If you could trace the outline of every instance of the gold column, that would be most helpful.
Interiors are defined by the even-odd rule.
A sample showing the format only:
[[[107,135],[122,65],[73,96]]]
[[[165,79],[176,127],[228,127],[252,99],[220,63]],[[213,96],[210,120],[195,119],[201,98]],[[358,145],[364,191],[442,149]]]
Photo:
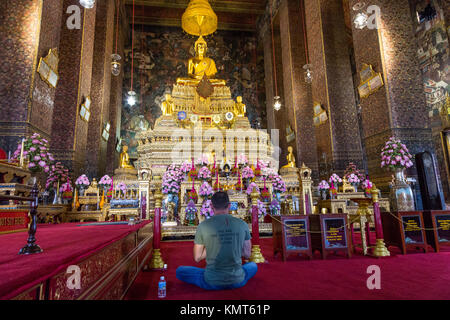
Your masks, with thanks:
[[[258,263],[262,263],[266,262],[261,252],[261,250],[259,244],[259,225],[258,212],[254,213],[253,211],[253,207],[258,205],[258,199],[260,195],[255,189],[253,189],[251,194],[252,214],[252,226],[253,242],[256,243],[252,245],[250,260],[252,262]]]
[[[161,211],[162,201],[163,195],[162,195],[160,187],[158,186],[155,192],[154,199],[155,197],[155,209],[154,222],[153,220],[154,226],[154,232],[153,236],[155,241],[153,242],[154,246],[152,255],[151,259],[149,263],[149,269],[162,269],[164,266],[164,262],[162,259],[160,248],[161,226],[160,222],[161,216]]]
[[[384,241],[383,232],[382,228],[381,215],[378,202],[379,202],[378,195],[379,195],[379,191],[373,183],[373,187],[371,191],[373,204],[374,204],[374,219],[376,230],[376,243],[375,247],[373,251],[373,256],[378,257],[383,257],[390,256],[390,253],[385,245]]]

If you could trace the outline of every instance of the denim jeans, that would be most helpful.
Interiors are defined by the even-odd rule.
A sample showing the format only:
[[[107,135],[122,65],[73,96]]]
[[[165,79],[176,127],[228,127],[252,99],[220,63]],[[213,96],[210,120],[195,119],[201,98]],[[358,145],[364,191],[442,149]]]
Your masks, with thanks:
[[[222,286],[216,286],[208,284],[204,279],[205,269],[196,267],[188,266],[181,266],[177,268],[176,273],[176,277],[181,281],[196,285],[201,288],[208,290],[218,290],[233,289],[243,287],[247,282],[251,278],[256,274],[257,270],[257,266],[255,262],[250,262],[243,265],[242,267],[245,273],[245,277],[242,282],[230,285]]]

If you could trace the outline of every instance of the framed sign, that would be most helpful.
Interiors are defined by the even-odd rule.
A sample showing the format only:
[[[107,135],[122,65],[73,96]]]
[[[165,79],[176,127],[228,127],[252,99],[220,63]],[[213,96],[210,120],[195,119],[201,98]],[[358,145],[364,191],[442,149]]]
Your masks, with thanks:
[[[362,70],[360,72],[360,84],[358,88],[358,91],[361,98],[366,98],[374,93],[384,85],[384,81],[381,73],[378,73],[374,71],[372,66],[367,64],[363,64]]]
[[[305,255],[310,259],[312,259],[312,253],[311,238],[308,215],[292,215],[290,216],[272,216],[273,243],[274,249],[274,254],[281,253],[282,260],[285,261],[290,254],[300,254]]]
[[[90,116],[90,110],[91,100],[89,96],[87,96],[84,103],[80,106],[80,110],[79,112],[80,116],[84,121],[89,122]]]
[[[308,250],[310,247],[307,231],[307,219],[286,219],[284,222],[285,233],[284,231],[285,240],[284,238],[286,249],[287,251],[294,250]]]
[[[409,215],[407,216],[402,216],[403,231],[405,244],[422,244],[424,243],[424,239],[423,235],[422,230],[421,231],[422,225],[421,220],[419,215]]]
[[[324,123],[328,120],[328,116],[326,111],[320,103],[315,102],[314,105],[314,111],[313,122],[315,126],[318,126]]]
[[[59,78],[58,73],[58,65],[59,61],[57,49],[55,48],[49,50],[47,56],[41,58],[39,62],[37,70],[42,80],[46,82],[50,87],[55,88],[57,84]]]
[[[344,218],[323,218],[322,229],[324,240],[324,245],[326,249],[343,248],[347,248],[348,244],[347,244],[346,221]]]
[[[311,214],[306,216],[309,218],[311,234],[311,245],[313,252],[316,250],[320,251],[323,259],[326,259],[329,254],[335,254],[342,253],[349,258],[351,257],[351,247],[349,244],[349,236],[347,218],[347,214]]]
[[[434,216],[435,220],[437,233],[437,238],[438,242],[445,242],[450,243],[450,215],[436,215]]]

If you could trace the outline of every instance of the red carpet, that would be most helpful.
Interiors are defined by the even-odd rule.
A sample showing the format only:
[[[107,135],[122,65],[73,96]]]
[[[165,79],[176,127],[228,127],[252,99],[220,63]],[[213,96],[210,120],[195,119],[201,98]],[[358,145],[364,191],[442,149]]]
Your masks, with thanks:
[[[192,256],[193,241],[175,242],[165,242],[161,243],[164,262],[168,264],[168,270],[164,273],[159,271],[141,272],[127,294],[126,299],[157,299],[157,283],[160,275],[165,275],[167,280],[167,299],[180,300],[283,300],[324,299],[328,300],[341,299],[450,299],[450,247],[444,247],[440,253],[434,253],[430,247],[430,253],[412,252],[403,256],[397,248],[390,248],[391,257],[387,258],[377,259],[356,254],[350,259],[340,257],[330,256],[327,260],[323,260],[318,256],[311,261],[293,255],[283,264],[279,255],[274,259],[272,252],[272,238],[261,239],[262,252],[268,263],[258,265],[258,273],[242,288],[216,292],[206,291],[195,286],[180,282],[175,276],[175,270],[180,265],[204,266],[204,262],[198,265],[194,262]],[[369,276],[366,271],[369,265],[378,265],[381,270],[381,290],[369,290],[365,284]]]
[[[24,232],[0,235],[0,299],[8,299],[20,292],[56,274],[68,266],[77,262],[144,226],[148,221],[134,226],[121,225],[87,226],[77,226],[81,223],[69,223],[57,225],[39,225],[36,233],[37,243],[44,251],[39,254],[29,255],[18,255],[19,250],[26,244],[28,233]]]

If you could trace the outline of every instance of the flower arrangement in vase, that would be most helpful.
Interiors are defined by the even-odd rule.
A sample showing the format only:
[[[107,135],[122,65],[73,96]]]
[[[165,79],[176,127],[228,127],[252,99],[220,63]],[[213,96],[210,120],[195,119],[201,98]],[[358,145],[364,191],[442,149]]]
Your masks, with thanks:
[[[269,209],[272,215],[280,215],[281,213],[281,206],[278,200],[277,199],[273,199],[269,206]]]
[[[404,170],[413,166],[412,157],[407,147],[398,139],[392,136],[385,144],[381,153],[381,167],[386,167],[393,171],[394,171],[394,179],[391,188],[390,198],[391,202],[391,209],[394,211],[415,211],[414,196],[411,187],[408,183],[404,174]]]
[[[264,176],[263,180],[264,178],[264,184],[263,188],[261,192],[261,198],[266,202],[270,201],[270,193],[267,187],[266,186],[266,179]]]
[[[49,169],[47,178],[46,183],[46,189],[56,189],[58,185],[61,185],[69,181],[69,170],[60,162],[58,162],[53,165],[50,166]]]
[[[107,190],[112,187],[113,182],[112,178],[108,175],[104,175],[100,180],[98,184],[100,187],[106,191]]]
[[[352,162],[350,162],[346,169],[344,173],[344,178],[345,178],[351,183],[349,180],[350,175],[353,174],[357,176],[360,181],[364,180],[364,175],[357,169],[356,165]]]
[[[207,166],[203,166],[198,172],[198,178],[204,181],[210,180],[212,176],[211,172]]]
[[[373,183],[368,179],[365,179],[361,184],[361,186],[364,190],[366,198],[367,197],[371,197],[371,191],[373,187]]]
[[[184,175],[180,167],[179,167],[175,165],[170,165],[167,169],[163,176],[162,181],[162,193],[165,194],[178,194],[182,180],[184,179]]]
[[[208,182],[205,182],[200,186],[198,194],[203,197],[206,198],[208,198],[214,194],[213,188],[211,186]]]
[[[32,172],[49,172],[51,168],[50,167],[51,162],[55,160],[52,155],[49,151],[49,144],[47,140],[39,135],[38,133],[34,133],[31,137],[22,140],[18,145],[17,149],[14,153],[11,159],[14,160],[19,160],[22,155],[27,162],[27,168]],[[23,153],[22,150],[22,144],[23,146]]]
[[[119,190],[123,196],[124,197],[126,196],[127,186],[124,182],[119,182],[116,186],[116,190]]]
[[[189,226],[190,225],[194,225],[195,223],[196,215],[198,211],[195,204],[193,200],[190,200],[185,210],[185,220],[187,220]]]
[[[196,178],[198,173],[196,168],[194,164],[194,160],[192,157],[192,163],[191,168],[188,173],[188,175],[191,180]]]
[[[272,182],[272,188],[274,193],[278,193],[280,194],[286,192],[287,188],[285,183],[281,176],[277,174],[271,176]]]
[[[207,200],[203,202],[200,212],[201,215],[208,219],[214,215],[214,210],[213,212],[212,204],[211,200],[207,199]]]
[[[352,173],[348,175],[347,178],[348,183],[350,183],[354,188],[356,193],[357,191],[357,187],[360,182],[360,180],[358,176],[354,173]]]
[[[326,200],[327,199],[327,195],[328,191],[330,188],[330,186],[327,181],[323,180],[319,183],[318,189],[321,195],[321,199],[324,200]]]
[[[337,175],[338,174],[334,173],[330,176],[328,183],[329,181],[330,185],[332,182],[336,188],[339,184],[343,183],[342,182],[342,178]]]
[[[254,172],[252,168],[248,166],[247,166],[242,169],[242,178],[247,179],[245,180],[249,181],[255,177],[255,176]]]
[[[82,196],[84,195],[84,191],[90,184],[89,178],[84,174],[80,176],[79,176],[75,182],[75,186],[79,189],[80,193],[80,196]]]

